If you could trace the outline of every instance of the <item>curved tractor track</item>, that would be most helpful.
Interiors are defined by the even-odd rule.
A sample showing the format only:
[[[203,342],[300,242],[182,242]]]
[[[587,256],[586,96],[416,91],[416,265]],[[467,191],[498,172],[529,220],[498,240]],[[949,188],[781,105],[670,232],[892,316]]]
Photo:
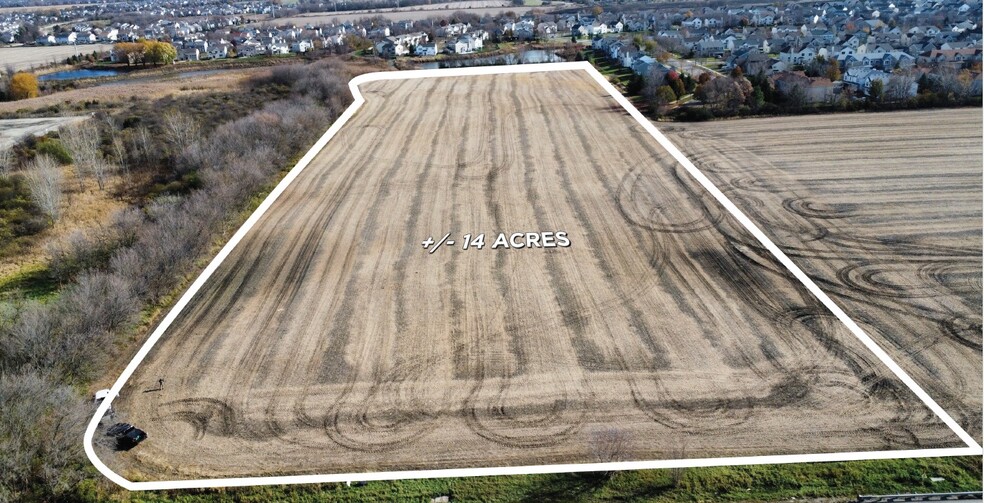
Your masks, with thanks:
[[[816,117],[732,121],[697,125],[677,125],[667,134],[720,187],[726,187],[738,206],[846,310],[940,405],[980,442],[982,438],[982,238],[982,124],[980,109],[833,115]],[[818,229],[816,240],[790,229]],[[743,198],[754,197],[756,204],[744,202]],[[755,254],[768,254],[756,247]]]
[[[371,82],[361,87],[367,102],[263,216],[166,332],[114,403],[119,415],[151,435],[137,450],[101,455],[116,471],[157,479],[664,459],[686,454],[701,457],[961,446],[960,441],[789,274],[583,71]],[[801,216],[778,226],[784,235],[803,239],[796,252],[840,234],[827,229],[864,211],[864,207],[788,196],[775,200],[773,182],[741,173],[732,190],[753,192],[744,200]],[[429,236],[565,231],[573,244],[568,248],[492,250],[445,247],[430,255],[420,244]],[[967,261],[913,268],[938,286],[980,293]],[[980,319],[955,305],[933,325],[947,340],[974,339]],[[871,289],[898,290],[901,273],[860,270],[845,276]],[[618,430],[618,452],[603,452],[598,437]],[[161,376],[167,379],[164,391],[149,391]],[[956,256],[974,245],[950,243]]]

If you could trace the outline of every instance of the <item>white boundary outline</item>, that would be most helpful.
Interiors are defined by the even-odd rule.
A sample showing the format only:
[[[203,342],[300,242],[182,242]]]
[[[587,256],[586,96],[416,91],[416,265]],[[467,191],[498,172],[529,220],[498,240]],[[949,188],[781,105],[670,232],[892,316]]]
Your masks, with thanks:
[[[150,490],[387,480],[578,472],[812,462],[818,462],[972,455],[984,455],[984,449],[897,364],[836,304],[800,269],[678,149],[588,62],[553,63],[369,73],[355,77],[348,83],[355,100],[274,189],[203,271],[160,323],[123,372],[112,388],[110,395],[99,405],[84,435],[84,449],[89,459],[102,474],[127,490]],[[583,70],[590,75],[733,216],[757,239],[884,364],[965,443],[967,447],[929,449],[756,456],[620,462],[401,471],[337,474],[226,478],[167,481],[132,482],[114,472],[97,457],[92,443],[98,424],[135,370],[179,314],[230,253],[284,191],[365,102],[358,85],[373,81],[558,71]]]

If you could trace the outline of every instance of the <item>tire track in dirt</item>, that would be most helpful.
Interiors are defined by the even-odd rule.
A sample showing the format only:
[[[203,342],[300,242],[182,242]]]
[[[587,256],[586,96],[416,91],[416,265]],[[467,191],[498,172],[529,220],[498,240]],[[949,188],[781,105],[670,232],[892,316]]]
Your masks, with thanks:
[[[270,399],[264,413],[269,428],[280,433],[284,442],[297,444],[301,435],[287,436],[282,434],[289,430],[306,429],[314,432],[323,427],[323,422],[310,417],[305,410],[299,410],[298,404],[304,401],[293,398],[293,406],[284,406],[290,399],[274,394]],[[352,188],[349,184],[349,180],[362,179],[365,175],[365,167],[373,165],[374,158],[362,158],[357,165],[346,171],[352,175],[343,182],[345,196],[320,198],[316,214],[334,214],[339,211]],[[275,384],[270,384],[265,381],[267,388],[279,389],[289,386],[295,369],[289,366],[284,366],[278,376]],[[304,345],[295,345],[288,351],[286,361],[301,361],[313,359],[311,352]],[[291,326],[282,329],[305,333],[312,330],[313,319],[305,317],[302,321],[292,320]],[[352,259],[352,249],[348,249],[344,257],[339,257],[337,246],[326,250],[330,257],[329,261],[337,260],[342,263],[350,263]],[[377,102],[369,102],[362,112],[364,117],[374,115],[378,107]],[[345,167],[357,151],[348,149],[337,163]],[[278,224],[289,225],[289,213]],[[347,372],[345,368],[335,368],[338,373]],[[312,186],[319,186],[323,183],[320,179]],[[318,241],[323,245],[327,243],[319,236]],[[322,234],[329,229],[326,225]],[[329,176],[330,171],[321,177]],[[312,435],[305,435],[309,440]],[[305,441],[305,446],[312,443]]]
[[[194,300],[191,315],[176,320],[171,332],[180,331],[182,326],[204,326],[204,335],[193,349],[184,348],[184,342],[179,339],[177,354],[187,355],[189,368],[205,368],[212,364],[212,358],[227,341],[229,333],[217,330],[231,315],[243,319],[240,323],[253,327],[262,327],[263,332],[280,331],[283,318],[276,313],[288,311],[297,295],[301,280],[309,271],[317,243],[334,217],[334,210],[326,211],[320,206],[318,211],[307,213],[302,237],[289,243],[287,248],[274,246],[273,235],[257,236],[258,240],[245,240],[234,252],[234,261],[226,261],[232,265],[215,276],[223,280],[211,282],[205,292],[200,292]],[[159,404],[155,417],[188,422],[202,435],[209,431],[208,420],[220,416],[223,426],[217,430],[222,435],[229,435],[252,440],[273,437],[283,438],[286,428],[270,418],[276,403],[270,403],[266,421],[248,423],[240,412],[250,400],[249,383],[255,385],[266,378],[266,373],[260,371],[264,361],[276,349],[276,345],[251,345],[221,391],[212,396]],[[238,313],[206,317],[210,306],[223,297],[227,297],[226,303],[235,303],[246,297],[255,296],[256,292],[246,292],[244,287],[258,270],[283,282],[284,286],[274,290],[280,292],[270,307],[248,313]],[[351,169],[325,201],[342,196],[349,191],[360,169]],[[194,387],[200,382],[202,374],[194,373],[176,385]],[[285,260],[270,259],[256,250],[276,249]],[[227,412],[220,415],[215,414],[217,403]],[[265,227],[260,225],[254,233],[261,233]],[[230,421],[235,421],[234,427],[229,425]],[[346,155],[344,163],[352,156]],[[280,280],[286,272],[286,279]]]
[[[645,367],[652,369],[666,368],[669,364],[666,358],[667,350],[651,331],[643,318],[641,310],[634,303],[635,298],[644,295],[658,283],[666,256],[650,256],[648,263],[654,268],[644,274],[647,279],[639,281],[628,288],[624,288],[614,280],[618,276],[601,251],[605,248],[599,237],[601,235],[591,222],[589,214],[580,202],[565,166],[563,164],[558,171],[561,181],[561,185],[567,195],[567,201],[577,219],[583,226],[597,265],[614,295],[614,302],[627,311],[635,335],[650,352],[650,358]],[[584,131],[578,119],[570,108],[566,108],[567,114],[572,123],[579,143],[570,146],[570,151],[580,147],[584,157],[577,155],[573,157],[593,160],[589,163],[596,178],[610,198],[611,203],[626,218],[626,214],[619,197],[621,187],[617,190],[600,167],[602,156],[598,156],[593,150],[593,142]],[[644,243],[650,239],[654,243],[660,243],[659,231],[649,228],[645,229],[652,231],[648,237],[636,226],[629,226],[635,243]],[[551,138],[555,145],[564,144],[550,129]],[[623,358],[619,364],[620,370],[628,370],[629,366]],[[539,111],[544,117],[548,116],[546,109],[542,104]],[[594,308],[600,312],[609,307],[603,304]],[[664,248],[661,244],[654,244],[652,248],[656,250]],[[576,97],[566,94],[573,103]],[[631,219],[625,218],[631,223]]]
[[[745,422],[751,414],[753,406],[752,401],[746,398],[678,399],[661,383],[658,371],[648,375],[649,390],[655,390],[656,397],[647,397],[643,387],[636,379],[634,373],[626,372],[626,378],[637,407],[653,420],[668,427],[690,431],[705,430],[713,423],[724,429]],[[676,234],[684,233],[689,235],[702,229],[710,229],[721,217],[721,212],[713,213],[704,205],[690,206],[689,210],[700,215],[693,222],[709,222],[687,228],[674,227],[669,218],[661,228],[651,225],[639,225],[625,206],[622,189],[614,190],[604,171],[600,168],[601,162],[591,162],[593,175],[605,189],[611,201],[628,223],[636,225],[629,228],[638,236],[639,226],[652,232],[656,239],[677,239]],[[651,287],[663,275],[658,271],[652,271],[653,282],[643,291],[621,291],[617,284],[609,280],[610,286],[615,290],[622,306],[629,314],[633,328],[642,327],[643,333],[635,331],[637,338],[647,345],[662,361],[655,369],[669,367],[665,357],[666,351],[651,333],[640,309],[634,305],[634,300]],[[580,142],[567,146],[572,150],[584,149],[583,154],[574,154],[575,158],[602,159],[591,152],[591,147],[595,142],[584,133],[576,116],[569,115]],[[655,181],[645,188],[654,190],[670,184],[687,195],[686,200],[701,199],[680,176],[678,170],[673,170],[674,179]],[[570,180],[565,178],[563,185],[568,192],[573,212],[587,222],[586,210],[577,203],[578,199],[573,193]],[[591,247],[595,252],[599,268],[608,269],[608,260],[596,253],[603,247],[596,237]],[[651,145],[644,145],[654,159],[668,158],[668,153],[656,151]],[[586,223],[589,238],[598,236],[598,231]],[[605,277],[610,279],[616,276],[612,270],[605,270]],[[628,176],[636,174],[641,178],[647,175],[634,169]],[[648,175],[647,179],[658,180],[657,175]],[[623,158],[624,165],[633,166],[631,162]],[[552,138],[556,144],[561,144],[559,138]],[[637,186],[633,185],[630,190],[635,190]]]
[[[466,419],[470,428],[481,437],[496,443],[517,448],[545,447],[563,442],[581,428],[590,397],[583,394],[588,390],[583,373],[575,371],[576,382],[563,381],[552,404],[543,407],[542,397],[536,396],[541,402],[540,406],[511,404],[512,387],[518,386],[518,377],[510,374],[491,375],[484,361],[476,365],[480,370],[479,379],[466,401]],[[538,228],[550,229],[539,194],[532,182],[533,170],[538,164],[531,153],[529,128],[523,115],[519,93],[515,86],[510,86],[509,92],[513,107],[518,113],[512,115],[518,128],[525,193]],[[572,287],[560,273],[555,264],[545,254],[540,257],[551,280],[555,297],[566,327],[577,338],[586,340],[582,325],[571,324],[570,313],[576,312],[578,300],[570,295]],[[509,346],[514,352],[522,333],[514,329],[513,342]],[[553,333],[553,327],[540,325],[535,330],[544,334]],[[527,387],[536,384],[528,381],[533,375],[525,375],[523,380]],[[547,371],[541,368],[529,368],[531,373]],[[509,250],[496,250],[497,254],[506,254]],[[518,300],[506,296],[506,302]],[[489,345],[488,341],[476,341],[484,345]],[[497,262],[497,268],[501,271],[502,264]],[[500,291],[509,291],[500,286]]]
[[[501,177],[516,161],[506,154],[506,142],[500,140],[503,136],[501,114],[492,112],[490,116],[489,138],[491,163],[483,184],[484,200],[486,211],[492,223],[490,237],[497,232],[506,231],[507,225],[503,218],[502,195],[507,192],[500,189]],[[511,334],[509,348],[515,363],[514,375],[522,375],[527,373],[530,359],[519,333],[520,328],[524,323],[516,310],[504,309],[499,314],[503,320],[504,333]],[[520,300],[516,299],[510,285],[510,279],[506,269],[509,262],[509,253],[495,253],[494,262],[491,274],[498,294],[500,305],[516,305]],[[489,99],[486,105],[486,110],[497,111],[495,97],[499,96],[502,79],[493,79],[489,93]],[[462,377],[471,376],[472,379],[481,379],[481,373],[469,372],[461,372]],[[472,363],[463,361],[462,369],[470,368]],[[480,338],[475,338],[473,344],[480,345]]]
[[[861,136],[847,134],[852,117],[821,117],[816,128],[783,129],[783,147],[774,149],[775,124],[764,127],[760,121],[744,121],[730,125],[693,126],[701,132],[679,135],[687,140],[678,142],[697,155],[711,178],[768,179],[784,212],[766,211],[777,208],[773,202],[746,210],[775,240],[774,226],[792,218],[803,218],[827,227],[828,235],[819,243],[803,243],[791,238],[776,242],[850,312],[872,314],[876,337],[896,360],[972,434],[980,439],[980,383],[964,380],[964,361],[979,372],[981,339],[980,231],[961,234],[969,222],[980,222],[980,173],[980,165],[979,117],[973,118],[974,129],[958,124],[945,134],[937,133],[924,118],[938,115],[928,112],[891,114],[872,118],[873,125]],[[904,146],[887,127],[894,116],[912,123]],[[887,144],[883,155],[873,155],[864,145]],[[940,227],[942,240],[923,230],[927,226]],[[832,157],[827,155],[833,143],[841,144]],[[874,164],[866,162],[862,170],[859,161],[876,159]],[[742,137],[741,146],[727,138]],[[934,201],[946,202],[938,211]]]
[[[420,417],[410,411],[388,408],[390,419],[388,423],[374,423],[366,420],[369,403],[365,398],[379,394],[378,380],[362,399],[353,395],[354,388],[358,378],[355,372],[351,372],[340,395],[330,409],[324,421],[324,430],[332,441],[351,450],[374,452],[391,449],[412,442],[432,429],[430,421],[420,421]],[[366,206],[365,242],[371,242],[384,201],[390,194],[388,183],[400,169],[404,167],[403,159],[398,157],[392,163],[382,180],[382,184],[373,204]],[[363,255],[357,259],[355,268],[346,287],[341,316],[329,332],[333,340],[342,340],[341,333],[348,330],[349,321],[354,310],[354,304],[344,305],[357,299],[357,278],[367,258]],[[428,88],[422,98],[424,102],[431,102],[439,87],[435,85]],[[412,120],[409,131],[419,130],[425,115],[419,114]],[[398,152],[407,152],[413,139],[413,135],[406,135]],[[327,355],[341,355],[344,351],[344,345],[327,348]],[[331,358],[325,358],[324,363],[328,363]],[[417,95],[411,91],[411,97]]]
[[[143,382],[165,367],[179,373],[163,393],[120,397],[129,421],[146,426],[152,439],[124,457],[122,473],[235,476],[306,472],[326,473],[594,461],[593,434],[600,428],[622,430],[632,441],[624,460],[677,457],[682,444],[690,456],[776,454],[814,449],[832,452],[913,446],[954,446],[952,434],[908,392],[791,281],[787,271],[722,212],[667,155],[586,76],[572,72],[445,79],[364,84],[367,102],[249,234],[214,277],[226,290],[206,287],[196,300],[209,299],[176,322],[177,331],[133,376]],[[845,205],[861,193],[833,182],[843,197],[830,199],[749,169],[720,184],[742,205],[771,217],[790,215],[786,237],[804,256],[831,257],[843,251],[811,248],[844,239],[859,250],[873,241],[869,282],[890,288],[914,283],[950,299],[879,297],[840,285],[841,294],[868,298],[876,308],[854,319],[875,338],[918,339],[906,346],[906,356],[958,390],[980,387],[960,366],[938,360],[940,348],[956,337],[966,339],[956,350],[972,354],[981,319],[964,305],[981,291],[970,253],[981,247],[958,240],[963,223],[945,224],[941,240],[849,233],[853,220],[872,211],[868,205]],[[439,230],[459,233],[569,230],[574,246],[566,250],[448,250],[427,256],[413,241]],[[881,199],[895,187],[916,198],[914,178],[871,192]],[[907,254],[886,270],[876,270],[897,241]],[[935,177],[926,186],[950,190],[975,178],[968,175],[947,183]],[[572,321],[593,347],[580,356],[575,348]],[[926,208],[924,223],[941,216],[927,197],[909,207]],[[796,244],[816,233],[810,219],[832,232],[819,241]],[[970,407],[947,408],[963,419],[981,416]],[[873,215],[880,220],[891,208],[877,207]],[[666,366],[654,365],[652,353],[665,357]],[[694,223],[675,229],[663,223]]]
[[[717,270],[717,275],[722,281],[731,283],[735,286],[730,289],[730,296],[751,295],[752,299],[751,305],[768,321],[789,308],[773,300],[770,294],[776,290],[761,276],[752,274],[742,262],[739,255],[733,253],[717,254],[704,251],[704,256],[712,257],[710,263],[704,265],[703,269]],[[793,344],[784,352],[781,361],[774,353],[774,345],[769,352],[763,343],[762,352],[771,365],[789,376],[790,382],[802,382],[808,389],[810,380],[816,377],[809,374],[815,374],[822,363],[829,363],[831,359],[819,345],[807,344],[809,350],[804,354],[801,339],[790,334],[784,334],[782,342],[787,345]],[[758,368],[754,357],[739,346],[737,349],[744,366],[747,366],[763,377],[775,372]],[[687,189],[685,179],[689,179],[689,175],[682,174],[678,168],[674,172],[676,180],[682,188]],[[691,229],[695,231],[715,226],[720,228],[720,217],[711,220],[711,224]],[[596,169],[599,173],[599,181],[611,192],[610,186],[600,173],[595,162]],[[718,408],[705,403],[696,408],[705,410]],[[625,209],[624,205],[620,205],[626,218],[637,223]],[[591,142],[581,134],[581,145],[591,146]],[[730,403],[720,409],[734,409],[736,404]],[[804,290],[799,293],[805,300],[811,298]],[[664,232],[678,230],[670,226],[660,230]],[[732,249],[725,243],[720,243],[720,248],[727,250]],[[572,117],[574,124],[579,124],[576,117]],[[634,392],[638,392],[638,386],[633,386]],[[742,241],[750,240],[746,235]],[[666,420],[665,416],[658,420]],[[788,272],[784,277],[789,278]],[[725,256],[729,257],[721,262]],[[802,379],[804,375],[809,379]],[[687,408],[677,404],[681,408]]]

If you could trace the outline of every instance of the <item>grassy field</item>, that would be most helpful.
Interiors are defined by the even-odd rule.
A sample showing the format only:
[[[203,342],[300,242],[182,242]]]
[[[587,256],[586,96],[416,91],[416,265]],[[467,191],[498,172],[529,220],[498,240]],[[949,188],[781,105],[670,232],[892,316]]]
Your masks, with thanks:
[[[168,96],[183,96],[216,92],[239,87],[254,77],[269,74],[270,69],[265,67],[228,70],[208,75],[193,75],[182,78],[164,78],[148,80],[138,79],[132,82],[120,81],[92,87],[68,90],[23,100],[7,102],[0,102],[0,115],[16,116],[39,110],[46,115],[55,115],[62,114],[75,115],[88,111],[89,104],[95,104],[104,108],[125,105],[131,100],[141,99],[152,100]]]
[[[91,492],[90,499],[122,498],[135,503],[179,502],[184,503],[254,502],[279,501],[312,502],[414,501],[429,502],[433,497],[450,496],[451,501],[501,503],[531,501],[544,502],[665,502],[730,501],[778,501],[822,499],[826,501],[853,501],[858,494],[892,494],[981,490],[980,458],[944,458],[938,459],[872,461],[794,465],[777,465],[621,472],[608,476],[600,474],[570,474],[379,482],[349,487],[334,484],[258,487],[254,488],[134,493],[125,496]],[[942,482],[931,482],[932,477],[944,478]]]

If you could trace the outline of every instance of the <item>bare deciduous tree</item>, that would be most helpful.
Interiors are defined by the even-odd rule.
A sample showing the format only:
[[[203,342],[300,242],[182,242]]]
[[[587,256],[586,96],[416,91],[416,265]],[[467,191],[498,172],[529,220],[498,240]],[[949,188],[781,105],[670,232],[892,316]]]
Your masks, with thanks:
[[[68,492],[86,476],[76,460],[83,455],[81,437],[91,408],[79,399],[70,386],[57,384],[54,379],[34,371],[20,371],[16,373],[0,373],[0,412],[0,449],[3,453],[3,468],[0,472],[0,500],[15,501],[26,499],[58,499],[60,495]],[[20,492],[29,488],[30,492]]]
[[[46,154],[41,154],[28,164],[26,172],[26,179],[32,200],[53,222],[60,217],[60,207],[62,192],[62,173],[54,159]]]
[[[80,191],[84,189],[84,180],[87,175],[94,172],[96,162],[102,157],[99,148],[100,141],[98,127],[93,121],[87,120],[61,129],[61,139],[71,153],[80,187]],[[103,191],[105,179],[97,177],[98,188]]]
[[[674,487],[679,487],[685,476],[688,468],[678,467],[670,469],[670,474]],[[686,451],[687,447],[685,442],[677,451],[675,457],[677,459],[686,459]]]
[[[4,176],[9,175],[13,168],[14,157],[12,149],[8,148],[0,147],[0,176]]]
[[[592,432],[589,437],[589,448],[591,455],[596,462],[603,463],[622,461],[629,454],[630,444],[627,433],[623,430],[613,427],[603,428]],[[615,472],[607,471],[597,474],[606,479],[612,477]]]
[[[117,170],[117,166],[100,156],[96,156],[92,161],[90,168],[90,170],[95,177],[100,190],[104,190],[105,183],[109,176],[111,174]]]
[[[165,136],[165,140],[171,149],[172,154],[180,153],[184,148],[190,145],[199,138],[199,124],[190,116],[182,112],[172,110],[164,113],[162,117],[162,122]]]
[[[907,74],[894,74],[889,78],[885,88],[885,96],[888,101],[901,101],[909,98],[915,95],[916,79],[914,76]]]
[[[109,155],[106,159],[111,159],[110,165],[114,171],[118,169],[123,172],[126,179],[129,179],[129,168],[127,162],[127,153],[126,145],[121,136],[122,133],[118,126],[117,121],[111,114],[103,114],[102,119],[106,132],[106,134],[109,139]]]
[[[155,157],[153,149],[153,138],[149,130],[146,126],[138,126],[135,129],[131,138],[134,152],[134,157],[138,158],[141,162],[147,162]]]
[[[80,276],[75,284],[64,293],[59,306],[74,314],[64,317],[66,322],[65,332],[93,334],[97,336],[104,333],[110,333],[128,325],[137,311],[136,301],[131,293],[130,281],[117,274],[98,272],[89,272]],[[91,299],[101,299],[97,304]]]
[[[115,161],[127,180],[129,179],[129,166],[127,162],[127,150],[124,141],[120,138],[118,134],[114,134],[111,145],[112,154]]]
[[[597,462],[604,463],[621,461],[629,452],[629,439],[627,433],[619,428],[610,427],[592,432],[590,436],[590,446],[591,454]]]

